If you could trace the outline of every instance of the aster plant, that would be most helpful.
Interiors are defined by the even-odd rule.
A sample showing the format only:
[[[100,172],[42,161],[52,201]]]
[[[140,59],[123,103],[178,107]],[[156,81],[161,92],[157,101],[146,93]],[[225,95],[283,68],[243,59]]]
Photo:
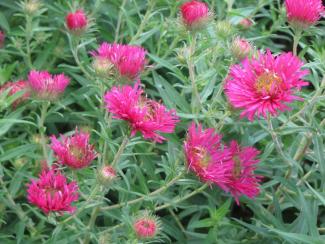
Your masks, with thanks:
[[[324,1],[318,0],[253,1],[249,0],[236,1],[194,0],[170,1],[162,0],[78,1],[12,0],[0,2],[0,239],[0,243],[117,243],[301,243],[316,244],[325,243],[324,201],[325,171],[325,130]]]

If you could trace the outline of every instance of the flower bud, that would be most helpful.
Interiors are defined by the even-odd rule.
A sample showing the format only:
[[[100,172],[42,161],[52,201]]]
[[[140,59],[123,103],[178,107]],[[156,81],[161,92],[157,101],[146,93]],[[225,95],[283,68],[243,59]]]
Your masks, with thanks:
[[[246,39],[242,39],[238,37],[236,37],[233,41],[231,46],[231,50],[234,57],[235,57],[239,60],[241,60],[245,58],[251,54],[253,49],[251,45]]]
[[[106,78],[112,75],[113,75],[113,70],[114,66],[110,60],[98,57],[96,57],[93,62],[92,64],[93,68],[98,76],[101,77]]]
[[[112,166],[106,165],[107,166],[103,166],[98,172],[98,179],[101,184],[106,185],[110,185],[113,181],[117,179],[117,175],[115,170]]]
[[[133,224],[133,228],[136,235],[138,239],[151,239],[155,237],[158,233],[160,228],[160,224],[156,216],[152,215],[148,212],[144,211],[134,220]]]
[[[217,34],[220,37],[226,39],[233,34],[233,27],[230,22],[226,21],[220,21],[218,22],[217,22],[216,26],[215,26]]]
[[[76,35],[80,35],[84,32],[87,27],[88,22],[87,17],[83,10],[77,10],[77,11],[73,13],[69,13],[66,17],[66,23],[67,27],[72,34]]]
[[[199,1],[193,0],[183,4],[180,8],[181,12],[182,21],[185,26],[188,30],[199,30],[205,27],[209,21],[211,16],[209,9],[207,4]]]
[[[28,14],[31,15],[35,14],[40,8],[41,4],[39,1],[40,0],[29,0],[29,1],[24,3],[23,6],[24,11]]]
[[[244,29],[249,29],[253,24],[252,20],[248,19],[249,18],[245,18],[243,19],[239,22],[238,26]]]

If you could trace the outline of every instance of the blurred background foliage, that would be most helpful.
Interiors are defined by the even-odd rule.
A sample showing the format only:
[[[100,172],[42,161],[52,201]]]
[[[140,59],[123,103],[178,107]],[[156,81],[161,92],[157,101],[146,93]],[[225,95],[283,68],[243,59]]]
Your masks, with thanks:
[[[286,22],[285,9],[281,0],[211,0],[207,1],[215,17],[206,30],[199,33],[194,58],[196,80],[202,103],[198,113],[192,113],[191,104],[192,90],[188,72],[189,48],[189,36],[180,23],[178,16],[178,8],[183,1],[167,0],[86,0],[82,1],[42,0],[31,16],[26,10],[26,2],[1,0],[0,5],[0,27],[6,34],[5,47],[0,50],[0,84],[26,78],[30,69],[47,70],[53,73],[63,72],[72,78],[72,82],[62,98],[50,107],[45,123],[47,135],[71,134],[76,126],[92,133],[92,140],[100,154],[105,141],[108,145],[107,158],[112,161],[122,140],[125,127],[124,122],[112,120],[108,128],[101,101],[103,90],[99,84],[105,82],[94,75],[90,51],[95,50],[102,41],[119,42],[141,45],[148,50],[149,66],[141,77],[149,97],[162,101],[167,107],[176,109],[181,119],[174,135],[167,135],[168,141],[162,144],[155,144],[144,140],[139,136],[133,137],[123,154],[118,166],[119,180],[113,185],[91,195],[95,184],[98,166],[95,160],[89,168],[78,171],[76,175],[65,168],[65,173],[69,179],[77,178],[81,193],[77,204],[78,210],[75,216],[46,216],[26,201],[26,185],[30,179],[38,175],[42,158],[38,126],[40,110],[39,104],[31,100],[15,109],[10,108],[15,98],[0,94],[0,243],[137,243],[131,231],[131,220],[140,210],[147,209],[159,216],[162,222],[162,231],[155,243],[325,243],[325,191],[325,148],[324,144],[325,106],[324,95],[325,83],[325,30],[324,19],[306,31],[299,44],[299,55],[310,71],[307,80],[312,84],[302,90],[301,95],[306,101],[294,103],[292,111],[283,113],[272,121],[274,127],[271,131],[264,119],[251,122],[239,118],[239,113],[230,109],[223,93],[223,83],[230,65],[238,61],[232,57],[230,48],[234,36],[246,37],[257,49],[265,50],[269,48],[274,53],[292,50],[292,32]],[[235,138],[243,145],[253,145],[261,151],[259,169],[255,172],[264,176],[261,193],[255,200],[242,197],[240,206],[236,205],[231,197],[215,187],[206,187],[193,175],[185,169],[182,145],[188,125],[193,120],[203,123],[205,127],[211,127],[223,135],[225,142]],[[92,22],[88,32],[76,43],[67,32],[65,26],[65,15],[79,8],[84,9]],[[244,18],[250,18],[254,24],[248,29],[239,28],[238,23]],[[92,212],[97,206],[99,210],[94,221]],[[53,153],[49,153],[50,162],[54,162]]]

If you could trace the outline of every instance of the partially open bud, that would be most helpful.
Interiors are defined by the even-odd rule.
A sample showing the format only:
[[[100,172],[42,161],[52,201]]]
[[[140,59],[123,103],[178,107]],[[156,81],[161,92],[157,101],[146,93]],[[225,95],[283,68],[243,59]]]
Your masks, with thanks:
[[[252,20],[248,19],[249,18],[245,18],[241,20],[238,24],[238,26],[244,29],[249,29],[253,24]]]
[[[236,37],[233,41],[231,46],[231,50],[234,57],[235,57],[239,60],[241,60],[245,58],[251,54],[253,50],[253,49],[251,45],[246,39],[242,39],[238,37]]]
[[[212,15],[209,9],[207,4],[199,1],[193,0],[183,4],[180,8],[181,12],[182,21],[188,30],[199,30],[205,27],[210,20]]]
[[[41,5],[40,1],[38,0],[30,0],[28,1],[23,4],[23,8],[26,13],[30,15],[32,15],[38,11],[40,9]]]
[[[114,66],[110,60],[108,59],[101,58],[99,57],[95,57],[94,61],[93,61],[92,65],[97,75],[100,77],[106,78],[113,75],[114,71],[114,69],[113,71]]]
[[[5,37],[5,33],[4,32],[0,30],[0,48],[3,48],[4,47]]]
[[[160,223],[157,217],[153,215],[146,211],[144,211],[134,220],[133,224],[133,228],[136,235],[138,239],[151,239],[155,237],[158,233],[160,229]]]
[[[88,22],[87,17],[83,10],[77,10],[77,11],[73,13],[69,13],[66,17],[66,23],[67,27],[72,34],[76,35],[80,35],[84,32],[87,27]]]
[[[110,185],[113,181],[117,179],[117,175],[115,169],[112,167],[108,165],[106,165],[101,168],[98,173],[98,179],[101,184],[106,185]]]

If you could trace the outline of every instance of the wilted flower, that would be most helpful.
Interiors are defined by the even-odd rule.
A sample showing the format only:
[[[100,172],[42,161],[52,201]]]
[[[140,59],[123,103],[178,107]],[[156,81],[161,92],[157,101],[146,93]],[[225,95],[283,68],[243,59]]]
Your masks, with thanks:
[[[0,48],[3,48],[5,40],[5,33],[4,32],[0,30]]]
[[[188,168],[196,174],[201,180],[205,182],[219,184],[223,184],[227,183],[227,176],[226,174],[230,172],[229,165],[224,165],[220,163],[222,156],[221,135],[216,134],[212,128],[210,128],[203,130],[201,125],[196,126],[193,122],[189,128],[187,137],[184,143],[184,148],[186,160]]]
[[[307,28],[312,25],[317,23],[317,22],[321,17],[322,12],[324,11],[324,7],[322,3],[322,0],[286,0],[285,3],[287,11],[287,17],[289,22],[293,27],[303,29],[303,28]]]
[[[229,146],[225,147],[222,153],[222,160],[219,162],[229,171],[224,175],[227,175],[227,184],[217,184],[224,190],[232,194],[238,205],[239,203],[239,198],[241,195],[245,195],[250,198],[256,197],[260,192],[258,183],[261,179],[261,177],[254,174],[254,170],[256,169],[256,165],[260,162],[256,158],[259,153],[260,152],[253,147],[245,147],[241,148],[236,141],[232,141]]]
[[[293,94],[303,86],[307,86],[309,82],[304,82],[301,78],[310,72],[307,70],[301,70],[303,63],[299,58],[289,53],[283,53],[277,56],[273,56],[269,49],[265,54],[259,53],[257,58],[245,59],[239,64],[231,66],[230,71],[225,84],[225,92],[232,106],[235,108],[245,110],[241,113],[241,117],[247,116],[248,119],[252,121],[255,115],[258,117],[263,116],[266,118],[268,113],[273,116],[277,115],[278,110],[283,111],[291,109],[286,104],[293,102],[295,100],[303,100]]]
[[[93,145],[89,144],[89,139],[90,135],[88,133],[80,132],[76,128],[74,136],[66,137],[62,136],[62,142],[59,141],[55,136],[51,136],[51,147],[54,152],[57,159],[59,163],[63,164],[75,169],[78,169],[86,167],[98,156],[94,149]]]
[[[87,17],[83,10],[77,10],[77,11],[73,13],[69,13],[66,17],[66,24],[69,30],[74,34],[79,35],[83,33],[87,27],[88,22]]]
[[[65,90],[70,81],[69,78],[64,75],[65,74],[52,75],[46,71],[37,71],[33,70],[29,73],[28,78],[28,82],[31,89],[38,98],[46,100],[54,100],[58,98],[58,96],[62,94]]]
[[[166,139],[158,133],[173,133],[177,122],[179,121],[175,110],[168,111],[165,106],[142,95],[144,92],[140,86],[140,82],[137,82],[134,87],[127,85],[120,87],[114,87],[108,92],[104,96],[108,112],[112,113],[114,118],[127,121],[132,129],[131,135],[134,135],[137,131],[141,132],[144,138],[153,140],[160,143]]]
[[[208,22],[209,22],[211,15],[207,4],[200,1],[193,0],[191,1],[185,2],[180,8],[181,12],[182,20],[187,29],[192,30],[198,30],[205,27]]]
[[[246,39],[241,39],[243,38],[236,37],[233,41],[231,46],[231,50],[234,57],[235,57],[239,60],[241,60],[247,57],[252,53],[253,49],[251,45]]]
[[[153,215],[146,211],[144,211],[134,220],[133,224],[133,228],[137,238],[142,239],[151,239],[155,237],[158,233],[160,229],[160,223],[157,217]]]
[[[20,80],[21,81],[13,82],[8,82],[4,84],[4,85],[0,87],[0,94],[5,91],[5,90],[10,89],[9,94],[11,96],[21,91],[25,91],[23,95],[14,102],[13,105],[14,108],[20,104],[22,102],[28,99],[30,95],[29,91],[27,90],[29,89],[28,85],[26,81]]]
[[[74,202],[78,200],[78,187],[76,182],[67,183],[67,178],[57,170],[52,169],[50,170],[43,170],[39,176],[39,179],[35,180],[31,180],[31,182],[28,186],[27,192],[28,196],[27,197],[29,202],[37,206],[47,214],[50,212],[57,212],[61,214],[65,212],[73,213],[76,208],[70,205]]]
[[[137,79],[144,68],[147,62],[145,57],[146,55],[146,50],[139,46],[128,45],[118,44],[112,44],[104,42],[97,50],[97,52],[92,52],[92,54],[95,58],[95,62],[98,62],[102,64],[108,64],[108,71],[111,69],[110,64],[112,64],[114,68],[116,78],[128,81],[133,81]],[[104,60],[108,60],[105,63]]]

